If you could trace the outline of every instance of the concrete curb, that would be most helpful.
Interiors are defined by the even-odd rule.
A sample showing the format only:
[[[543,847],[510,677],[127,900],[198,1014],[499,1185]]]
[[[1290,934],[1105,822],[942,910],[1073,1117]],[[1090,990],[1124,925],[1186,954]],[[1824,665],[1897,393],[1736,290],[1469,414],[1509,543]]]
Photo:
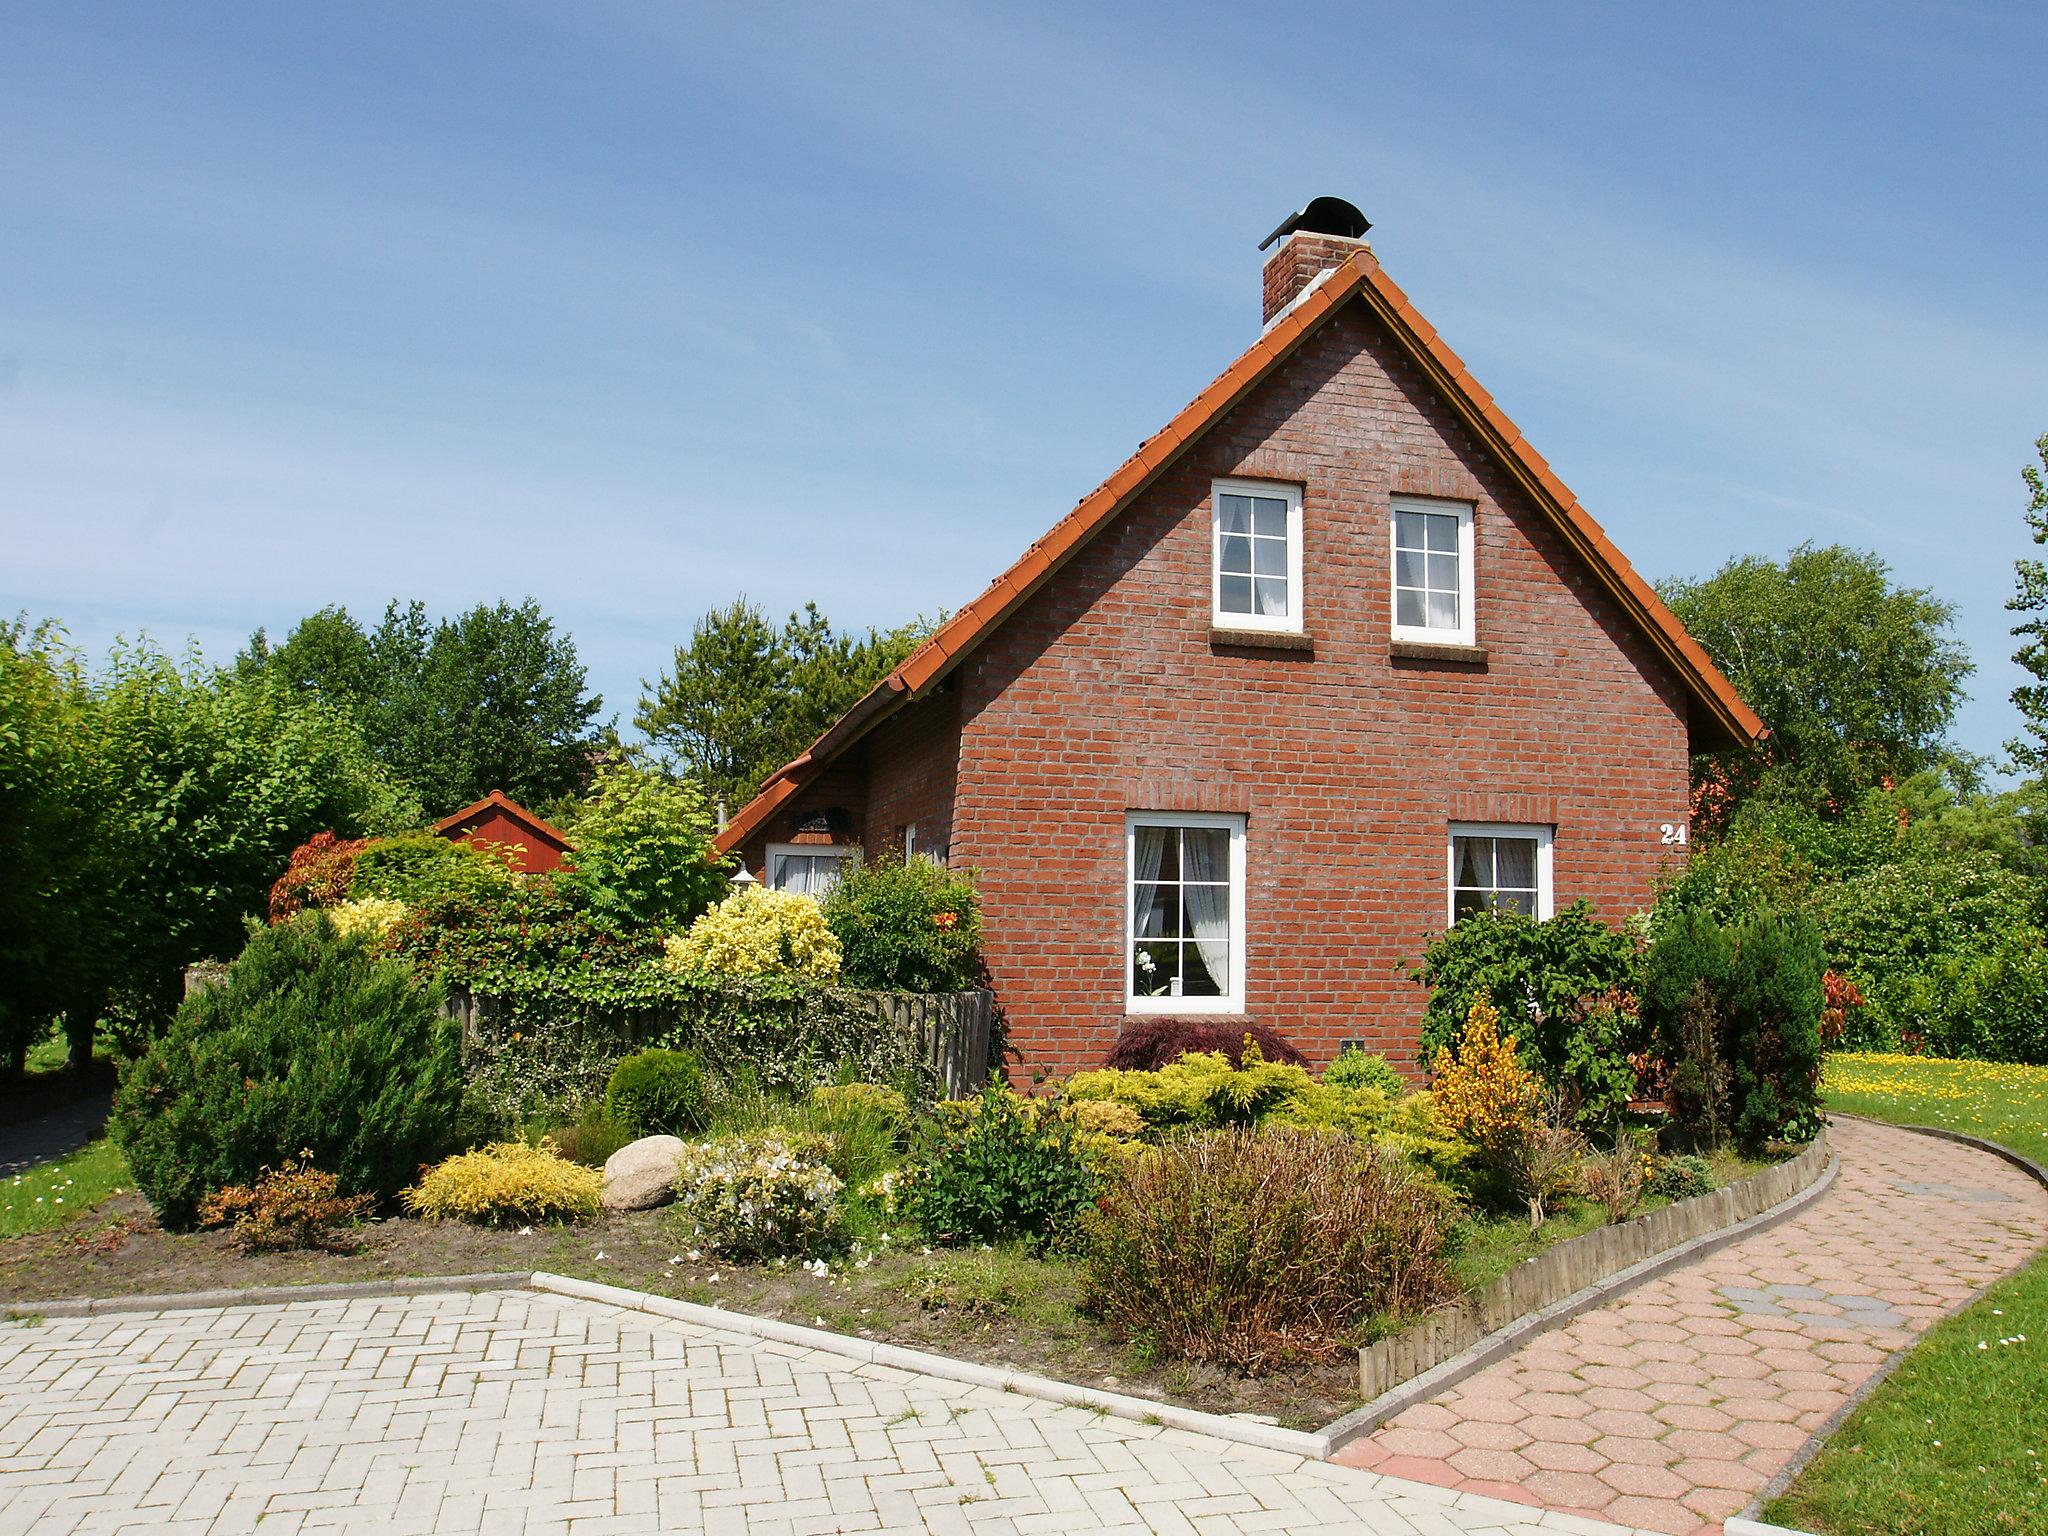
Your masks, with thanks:
[[[265,1305],[300,1301],[343,1300],[452,1292],[526,1288],[531,1280],[530,1272],[519,1271],[343,1283],[322,1283],[103,1298],[71,1298],[5,1304],[0,1310],[0,1318],[94,1316],[112,1314]]]
[[[1318,1461],[1327,1460],[1332,1447],[1327,1431],[1305,1432],[1114,1393],[861,1338],[539,1271],[528,1278],[533,1290],[628,1308],[696,1325],[784,1343],[859,1362],[891,1367],[975,1387],[982,1387],[1089,1409],[1129,1421],[1165,1426]]]
[[[1810,1536],[1807,1533],[1780,1526],[1768,1524],[1740,1516],[1728,1518],[1723,1527],[1724,1536]]]
[[[1574,1293],[1548,1308],[1526,1316],[1487,1336],[1472,1347],[1323,1427],[1332,1452],[1368,1433],[1407,1408],[1442,1393],[1544,1333],[1553,1330],[1628,1289],[1708,1255],[1800,1213],[1829,1190],[1839,1174],[1840,1156],[1832,1154],[1820,1176],[1779,1204],[1742,1221],[1681,1243]]]
[[[1744,1509],[1740,1518],[1746,1532],[1732,1522],[1727,1528],[1728,1536],[1773,1536],[1784,1529],[1759,1523],[1756,1518],[1771,1501],[1784,1493],[1846,1421],[1924,1341],[1925,1334],[1911,1346],[1890,1356],[1813,1432],[1795,1454]],[[2014,1166],[2048,1190],[2048,1168],[2008,1148],[1971,1134],[1939,1127],[1878,1120],[1850,1114],[1835,1114],[1830,1117],[1925,1135],[1985,1151]],[[1942,1322],[1975,1304],[1989,1288],[1988,1284],[1945,1315]]]

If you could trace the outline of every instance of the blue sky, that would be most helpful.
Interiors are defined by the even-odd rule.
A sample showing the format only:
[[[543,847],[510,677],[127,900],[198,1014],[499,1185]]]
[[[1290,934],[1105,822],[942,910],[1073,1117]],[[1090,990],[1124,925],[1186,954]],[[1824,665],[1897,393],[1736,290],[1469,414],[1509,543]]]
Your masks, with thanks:
[[[371,616],[393,595],[447,609],[531,593],[574,635],[610,711],[624,718],[701,610],[743,591],[777,612],[812,597],[842,623],[890,623],[966,600],[1257,334],[1259,237],[1313,194],[1338,193],[1367,210],[1380,258],[1646,575],[1691,574],[1808,539],[1869,547],[1959,607],[1958,630],[1980,666],[1958,736],[1988,754],[2014,729],[2005,600],[2025,540],[2019,470],[2048,422],[2048,157],[2037,97],[2048,11],[2017,4],[1102,7],[545,5],[79,6],[16,0],[0,13],[0,607],[59,616],[89,649],[140,629],[225,659],[248,633],[337,600]]]

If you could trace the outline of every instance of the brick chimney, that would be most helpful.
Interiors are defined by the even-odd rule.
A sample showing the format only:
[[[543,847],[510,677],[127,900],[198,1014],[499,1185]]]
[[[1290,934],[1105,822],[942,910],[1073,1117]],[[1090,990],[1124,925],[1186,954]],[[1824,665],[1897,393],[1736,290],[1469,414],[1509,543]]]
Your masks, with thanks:
[[[1261,250],[1277,245],[1266,261],[1263,274],[1263,324],[1269,326],[1325,272],[1335,268],[1356,251],[1371,249],[1363,237],[1371,226],[1360,211],[1350,203],[1334,197],[1319,197],[1283,222],[1262,243]]]

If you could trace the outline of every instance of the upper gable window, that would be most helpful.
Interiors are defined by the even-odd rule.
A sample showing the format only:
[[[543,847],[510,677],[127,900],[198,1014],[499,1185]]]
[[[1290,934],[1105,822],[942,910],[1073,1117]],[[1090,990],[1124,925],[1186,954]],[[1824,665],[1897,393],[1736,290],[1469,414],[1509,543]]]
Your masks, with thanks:
[[[1271,482],[1218,480],[1213,485],[1213,622],[1218,628],[1301,631],[1302,503],[1300,488]]]
[[[1472,645],[1475,641],[1473,557],[1473,507],[1468,503],[1409,497],[1395,498],[1392,517],[1393,567],[1393,634],[1395,638]]]

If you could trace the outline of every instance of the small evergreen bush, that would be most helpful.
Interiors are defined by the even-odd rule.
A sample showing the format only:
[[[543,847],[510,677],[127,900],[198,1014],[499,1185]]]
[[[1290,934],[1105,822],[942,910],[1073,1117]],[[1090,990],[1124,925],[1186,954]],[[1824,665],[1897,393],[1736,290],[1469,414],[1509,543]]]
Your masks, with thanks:
[[[704,1122],[704,1075],[699,1057],[689,1049],[646,1049],[621,1059],[611,1074],[605,1097],[605,1112],[634,1138],[662,1134],[686,1137],[701,1129]]]
[[[1757,913],[1725,927],[1705,912],[1689,912],[1660,924],[1645,967],[1644,1012],[1659,1031],[1667,1060],[1673,1063],[1671,1098],[1674,1118],[1699,1146],[1712,1146],[1724,1132],[1752,1151],[1770,1140],[1808,1140],[1819,1128],[1820,1025],[1825,1002],[1824,959],[1818,930],[1806,917]]]
[[[1647,1186],[1649,1193],[1674,1201],[1692,1198],[1710,1193],[1716,1187],[1710,1164],[1703,1158],[1685,1153],[1660,1159],[1656,1162]]]
[[[1169,1356],[1220,1364],[1252,1375],[1292,1361],[1334,1359],[1356,1346],[1373,1314],[1417,1315],[1453,1295],[1451,1206],[1443,1191],[1400,1156],[1336,1133],[1238,1129],[1177,1139],[1112,1171],[1099,1205],[1082,1219],[1089,1308],[1126,1336]]]
[[[1097,1178],[1073,1122],[1038,1101],[1025,1100],[993,1081],[977,1099],[942,1103],[922,1126],[911,1158],[908,1185],[899,1200],[929,1239],[937,1243],[994,1242],[1018,1236],[1039,1243],[1059,1240],[1096,1194]]]
[[[454,1156],[433,1167],[405,1197],[406,1208],[414,1215],[433,1220],[459,1219],[492,1226],[583,1220],[598,1213],[603,1174],[563,1156],[552,1141],[544,1137],[539,1144],[506,1141]]]
[[[1369,1054],[1354,1046],[1345,1048],[1323,1073],[1323,1082],[1344,1089],[1375,1088],[1392,1099],[1400,1097],[1405,1091],[1405,1085],[1399,1073],[1383,1055]]]
[[[219,983],[186,999],[168,1030],[124,1070],[108,1124],[163,1225],[178,1231],[193,1225],[206,1194],[255,1182],[295,1157],[334,1174],[339,1194],[389,1200],[412,1181],[419,1167],[449,1149],[464,1092],[456,1031],[440,1014],[435,992],[402,963],[378,958],[315,912],[256,931]]]
[[[823,913],[841,948],[841,981],[850,988],[948,994],[981,986],[981,920],[978,894],[971,878],[922,856],[849,862],[823,901]]]

